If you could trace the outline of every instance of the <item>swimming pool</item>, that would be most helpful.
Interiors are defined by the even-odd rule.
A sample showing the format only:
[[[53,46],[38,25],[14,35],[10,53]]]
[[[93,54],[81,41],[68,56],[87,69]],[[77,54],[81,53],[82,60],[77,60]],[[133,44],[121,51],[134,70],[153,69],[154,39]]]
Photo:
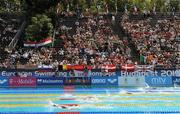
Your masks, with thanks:
[[[159,112],[180,113],[180,88],[107,88],[92,88],[87,87],[75,88],[68,87],[64,89],[62,88],[0,88],[0,112],[115,112],[146,112],[144,113]],[[61,107],[66,106],[68,107]]]

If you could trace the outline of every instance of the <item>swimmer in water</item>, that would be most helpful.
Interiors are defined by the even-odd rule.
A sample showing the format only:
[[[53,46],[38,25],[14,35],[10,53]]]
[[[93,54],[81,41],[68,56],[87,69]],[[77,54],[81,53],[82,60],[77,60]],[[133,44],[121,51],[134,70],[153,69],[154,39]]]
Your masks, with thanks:
[[[61,98],[58,100],[94,100],[92,101],[97,100],[98,100],[98,98],[90,96],[86,96],[88,97],[78,98]]]
[[[88,100],[92,101],[99,100],[95,97],[94,97],[88,96],[90,97],[86,97],[82,100],[87,100],[88,102]]]
[[[99,102],[99,99],[96,97],[91,96],[87,96],[87,97],[77,99],[78,101],[85,102]]]
[[[132,94],[134,93],[127,92],[127,94]]]
[[[96,97],[90,96],[86,96],[88,97],[76,98],[60,98],[60,100],[74,100],[86,102],[96,102],[100,100]]]
[[[72,109],[78,108],[80,106],[77,104],[52,104],[53,108],[54,107],[65,109],[71,110]]]

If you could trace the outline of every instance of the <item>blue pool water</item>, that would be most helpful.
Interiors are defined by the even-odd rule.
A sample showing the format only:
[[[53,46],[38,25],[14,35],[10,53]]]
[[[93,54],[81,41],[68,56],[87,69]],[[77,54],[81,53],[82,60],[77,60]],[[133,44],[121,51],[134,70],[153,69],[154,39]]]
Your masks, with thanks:
[[[0,88],[0,112],[134,112],[150,112],[154,111],[161,112],[171,112],[171,111],[175,112],[180,113],[180,88],[108,88],[110,89],[104,88],[85,88],[67,88],[66,89],[60,88],[5,88]],[[64,108],[60,106],[68,106]]]

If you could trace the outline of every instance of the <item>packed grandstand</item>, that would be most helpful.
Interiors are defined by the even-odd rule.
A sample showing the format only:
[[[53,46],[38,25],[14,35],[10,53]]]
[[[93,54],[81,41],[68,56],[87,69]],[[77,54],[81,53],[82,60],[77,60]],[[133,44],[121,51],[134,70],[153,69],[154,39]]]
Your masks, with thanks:
[[[167,13],[157,11],[153,9],[146,10],[142,10],[135,5],[128,9],[126,8],[121,12],[112,12],[108,11],[108,4],[104,5],[106,6],[104,11],[97,10],[97,13],[92,13],[87,10],[84,12],[80,10],[74,11],[69,11],[69,9],[63,9],[66,11],[60,11],[56,9],[56,18],[51,18],[53,28],[50,34],[46,35],[46,29],[50,30],[49,25],[42,26],[41,31],[27,40],[28,35],[33,31],[33,26],[31,26],[34,14],[27,15],[28,12],[19,11],[20,9],[12,7],[18,11],[11,11],[6,2],[6,7],[7,11],[1,11],[0,16],[0,68],[26,68],[28,69],[45,67],[65,69],[69,66],[79,65],[94,69],[100,69],[106,66],[114,68],[121,68],[124,66],[146,65],[161,66],[165,68],[179,68],[180,60],[179,61],[180,55],[180,16],[179,9],[175,10],[171,10]],[[43,37],[44,39],[37,40],[35,37]],[[61,2],[57,4],[61,6]],[[39,16],[37,19],[42,17]],[[43,15],[48,15],[48,13]]]
[[[0,0],[0,114],[59,114],[141,114],[180,114],[180,32],[180,0]]]

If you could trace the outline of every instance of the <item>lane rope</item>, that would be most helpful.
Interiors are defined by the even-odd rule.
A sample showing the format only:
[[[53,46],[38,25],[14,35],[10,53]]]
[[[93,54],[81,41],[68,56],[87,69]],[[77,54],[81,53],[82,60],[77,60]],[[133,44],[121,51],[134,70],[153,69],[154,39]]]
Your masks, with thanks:
[[[81,106],[91,107],[89,106],[94,107],[98,107],[107,106],[107,107],[111,106],[122,107],[148,107],[146,106],[151,107],[155,107],[155,106],[159,107],[157,106],[162,107],[160,106],[167,107],[180,107],[180,104],[169,104],[171,103],[167,104],[169,103],[165,104],[161,103],[162,104],[158,103],[160,104],[111,104],[113,105],[105,104],[78,104]],[[0,107],[3,108],[8,108],[23,107],[48,107],[52,105],[46,104],[0,104]]]
[[[71,99],[66,98],[68,99],[64,98],[19,98],[13,99],[3,98],[5,99],[0,99],[0,102],[19,102],[34,101],[45,101],[49,100],[54,101],[69,100],[72,101],[81,99],[79,98],[71,98],[73,99],[69,98]],[[111,98],[111,100],[118,101],[131,101],[129,100],[134,101],[141,100],[145,101],[143,100],[147,101],[145,100],[150,101],[156,100],[161,101],[180,101],[180,98]],[[107,98],[97,98],[100,100],[109,101],[105,99]]]

